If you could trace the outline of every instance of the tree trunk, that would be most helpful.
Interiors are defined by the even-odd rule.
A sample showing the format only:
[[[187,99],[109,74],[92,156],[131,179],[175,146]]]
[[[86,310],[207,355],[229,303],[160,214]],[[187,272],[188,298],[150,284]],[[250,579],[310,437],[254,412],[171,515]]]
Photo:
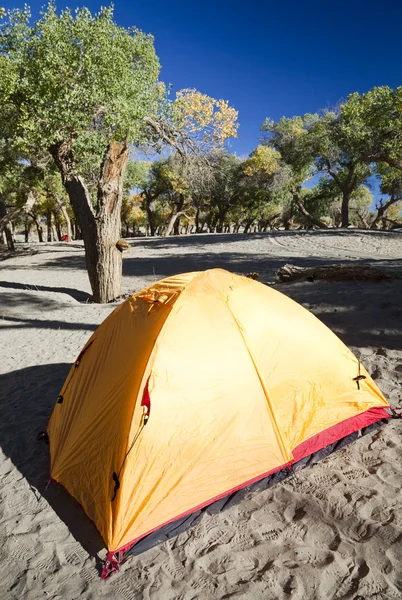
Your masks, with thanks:
[[[4,230],[6,237],[9,250],[15,251],[11,221],[16,218],[23,214],[28,214],[35,202],[35,197],[31,191],[28,192],[27,199],[25,203],[22,207],[18,207],[10,210],[7,210],[3,199],[0,195],[0,231]]]
[[[226,217],[228,210],[229,209],[225,207],[225,208],[219,210],[216,229],[217,233],[222,233],[224,230],[224,226]]]
[[[182,211],[179,212],[175,213],[174,212],[171,216],[169,220],[168,224],[164,233],[164,237],[168,237],[170,236],[177,221],[183,214],[186,214]]]
[[[53,211],[53,215],[54,219],[56,233],[54,234],[54,238],[58,240],[59,241],[61,241],[62,237],[62,231],[60,223],[59,214],[56,212],[58,211]]]
[[[25,243],[28,243],[29,241],[30,226],[31,226],[30,220],[28,216],[26,216],[25,219],[25,227],[24,231]]]
[[[47,242],[52,242],[52,217],[51,212],[49,209],[46,213],[47,231]]]
[[[4,229],[5,234],[7,242],[8,249],[13,252],[15,251],[14,239],[13,238],[12,229],[9,221],[5,226]]]
[[[370,227],[365,216],[364,213],[357,211],[357,214],[361,224],[363,228],[367,229],[371,228]]]
[[[300,211],[303,215],[311,224],[315,225],[320,228],[325,229],[327,229],[327,226],[320,220],[311,215],[305,207],[300,197],[299,193],[295,192],[293,192],[292,197],[293,195],[293,199]]]
[[[349,225],[349,207],[351,192],[349,191],[345,191],[344,193],[343,191],[341,210],[341,227],[346,229]]]
[[[244,234],[248,234],[253,223],[254,219],[247,221],[243,232]]]
[[[153,210],[155,202],[155,199],[150,196],[146,192],[142,195],[144,195],[145,201],[144,203],[147,216],[148,224],[150,232],[150,236],[155,237],[157,227],[155,223],[155,215]]]
[[[197,205],[196,209],[195,220],[195,233],[200,233],[200,209]]]
[[[1,231],[4,231],[7,243],[8,249],[13,252],[15,251],[15,247],[10,222],[8,219],[8,212],[3,199],[0,196],[0,220],[2,223]]]
[[[122,255],[116,245],[121,236],[121,211],[123,179],[128,157],[129,150],[128,135],[124,144],[116,141],[111,142],[107,148],[101,167],[101,174],[98,187],[97,204],[96,213],[92,203],[88,190],[82,177],[75,173],[73,157],[70,142],[51,149],[53,156],[62,176],[63,183],[68,194],[74,213],[76,221],[80,226],[84,243],[87,269],[95,303],[105,303],[113,300],[120,296],[121,292],[122,268]]]
[[[5,234],[4,230],[1,230],[0,233],[0,245],[6,245],[6,243],[7,243]]]
[[[75,218],[74,220],[74,231],[73,236],[75,240],[81,240],[83,239],[82,234],[82,232],[79,224]]]
[[[173,235],[177,235],[176,236],[180,235],[180,215],[178,215],[178,217],[175,221],[173,227]]]
[[[370,229],[376,229],[378,224],[383,218],[385,214],[389,207],[398,202],[402,199],[399,197],[392,196],[384,205],[382,199],[380,199],[380,204],[376,206],[377,212],[377,214],[370,226]]]
[[[44,242],[43,233],[43,228],[39,218],[35,213],[30,213],[30,215],[34,221],[37,229],[38,239],[40,243],[43,243]]]

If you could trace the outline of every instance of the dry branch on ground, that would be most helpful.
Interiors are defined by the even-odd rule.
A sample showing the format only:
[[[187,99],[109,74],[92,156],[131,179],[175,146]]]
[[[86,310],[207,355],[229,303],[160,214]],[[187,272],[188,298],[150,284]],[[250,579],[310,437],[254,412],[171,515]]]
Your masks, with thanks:
[[[334,265],[328,265],[320,267],[302,267],[290,264],[286,264],[277,271],[276,276],[277,281],[283,283],[292,282],[300,280],[314,281],[315,280],[340,281],[360,280],[363,281],[379,281],[392,279],[392,275],[389,273],[374,267],[368,265],[358,264],[350,265],[346,264]]]

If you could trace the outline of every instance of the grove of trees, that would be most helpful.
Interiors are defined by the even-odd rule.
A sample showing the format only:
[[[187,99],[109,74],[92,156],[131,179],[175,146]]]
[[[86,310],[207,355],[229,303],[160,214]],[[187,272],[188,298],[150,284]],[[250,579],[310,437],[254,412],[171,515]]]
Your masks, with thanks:
[[[298,228],[359,227],[388,229],[402,224],[402,88],[377,87],[365,94],[353,93],[335,109],[277,120],[266,119],[262,125],[259,143],[246,159],[228,151],[227,140],[238,135],[237,111],[224,100],[217,100],[193,89],[180,90],[172,99],[168,88],[159,80],[159,64],[152,37],[134,28],[126,30],[115,23],[111,6],[93,16],[87,8],[59,12],[51,1],[36,22],[32,22],[29,8],[0,13],[0,241],[14,251],[14,229],[24,230],[26,242],[33,227],[39,240],[82,239],[94,302],[107,302],[121,295],[122,256],[120,238],[141,235],[164,235],[208,232],[229,233]],[[383,198],[374,205],[370,185],[375,176]],[[131,154],[135,147],[151,159],[133,161]]]

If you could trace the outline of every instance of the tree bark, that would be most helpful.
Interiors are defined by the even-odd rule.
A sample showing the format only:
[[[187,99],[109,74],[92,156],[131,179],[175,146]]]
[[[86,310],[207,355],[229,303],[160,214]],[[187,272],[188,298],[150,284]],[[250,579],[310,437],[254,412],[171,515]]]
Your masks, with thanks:
[[[383,218],[385,214],[389,207],[398,202],[402,199],[401,198],[392,196],[389,201],[387,201],[384,205],[382,199],[380,199],[380,204],[376,206],[377,212],[377,214],[370,226],[370,229],[376,229],[378,224]]]
[[[150,236],[155,237],[157,227],[155,223],[155,215],[153,210],[155,199],[146,192],[144,192],[143,196],[145,200],[144,205],[145,203],[145,208],[147,216],[148,223],[150,231]]]
[[[357,211],[358,217],[363,228],[367,229],[371,228],[370,227],[367,221],[366,216],[362,213],[358,211],[358,213]]]
[[[169,220],[168,224],[164,233],[164,237],[169,237],[171,234],[177,220],[180,216],[185,215],[185,212],[181,211],[172,214]]]
[[[343,192],[342,196],[341,213],[341,228],[345,228],[349,227],[349,206],[351,194],[352,193],[348,190]]]
[[[52,219],[51,212],[49,209],[46,213],[47,231],[47,242],[52,242]]]
[[[245,226],[244,229],[243,233],[245,234],[249,233],[251,227],[253,223],[254,219],[247,221]]]
[[[305,207],[300,197],[299,193],[293,192],[292,197],[293,195],[293,199],[300,211],[303,215],[311,224],[316,226],[322,229],[327,229],[327,226],[320,220],[314,217]]]
[[[69,217],[67,209],[63,201],[57,200],[57,204],[62,214],[65,221],[67,230],[67,234],[69,241],[71,241],[73,236],[72,231],[72,227],[70,217]]]
[[[25,217],[24,228],[24,235],[25,243],[28,243],[29,241],[30,225],[30,221],[28,216]]]
[[[38,239],[40,243],[43,243],[44,242],[43,233],[43,228],[39,218],[35,213],[29,213],[32,218],[34,221],[37,229]]]
[[[76,240],[81,240],[83,239],[81,229],[79,224],[77,220],[75,219],[74,218],[73,231],[73,238]]]
[[[13,252],[15,252],[15,247],[12,230],[10,222],[9,222],[5,225],[4,230],[7,242],[8,249]]]
[[[59,214],[57,211],[53,211],[54,225],[56,233],[54,234],[54,238],[58,240],[59,241],[61,241],[62,237],[62,230],[60,222]]]
[[[391,275],[386,272],[364,264],[344,265],[330,265],[319,267],[301,267],[287,263],[285,266],[280,268],[276,274],[276,278],[278,282],[285,283],[302,280],[312,281],[316,280],[341,281],[357,280],[372,281],[377,281],[391,279]]]
[[[173,235],[180,235],[180,216],[181,216],[180,214],[176,220],[175,220],[173,228]]]
[[[31,190],[28,194],[27,199],[25,203],[22,207],[18,207],[8,210],[5,205],[3,198],[0,195],[0,231],[4,230],[6,237],[8,247],[11,251],[15,251],[11,222],[22,214],[28,214],[34,204],[36,200]]]
[[[0,230],[4,232],[6,238],[8,249],[13,252],[15,251],[15,247],[13,238],[12,231],[10,224],[10,216],[4,202],[3,198],[0,195]]]
[[[75,173],[73,157],[71,149],[71,143],[65,143],[51,149],[52,154],[61,173],[64,186],[68,194],[76,220],[80,227],[84,243],[87,269],[95,303],[105,303],[113,300],[120,296],[121,292],[122,268],[122,255],[116,245],[121,236],[121,212],[123,181],[124,174],[128,158],[129,149],[128,135],[124,144],[114,141],[108,145],[102,163],[98,190],[96,211],[93,207],[89,193],[83,178]]]

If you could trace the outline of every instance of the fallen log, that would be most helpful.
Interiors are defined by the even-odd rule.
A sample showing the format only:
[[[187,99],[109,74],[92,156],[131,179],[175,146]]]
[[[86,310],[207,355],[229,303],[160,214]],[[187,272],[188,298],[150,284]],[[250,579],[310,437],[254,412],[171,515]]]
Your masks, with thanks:
[[[336,281],[348,281],[352,280],[359,281],[380,281],[393,279],[391,274],[377,268],[362,264],[347,265],[349,264],[330,265],[317,267],[301,267],[287,263],[276,272],[276,280],[281,283],[285,283],[301,280],[313,281],[317,280]]]

